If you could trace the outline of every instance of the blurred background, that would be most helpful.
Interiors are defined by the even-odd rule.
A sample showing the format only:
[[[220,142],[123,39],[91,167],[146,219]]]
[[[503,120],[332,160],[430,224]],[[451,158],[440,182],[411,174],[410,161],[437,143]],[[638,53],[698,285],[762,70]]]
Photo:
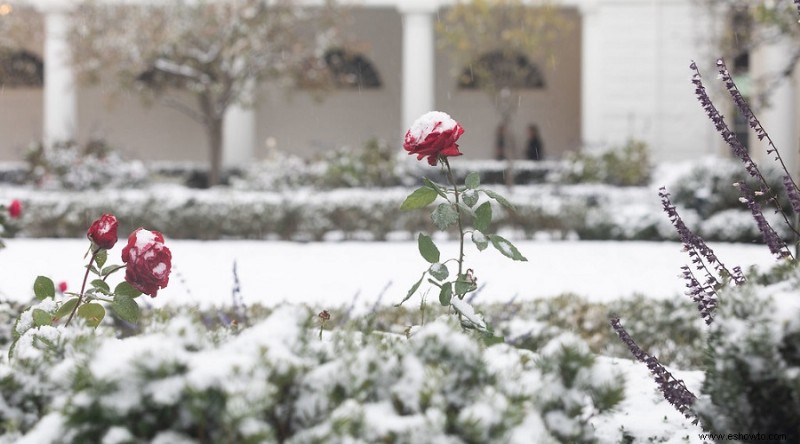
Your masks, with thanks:
[[[137,223],[149,222],[166,232],[177,218],[152,216],[139,202],[156,199],[162,207],[206,217],[217,207],[233,223],[192,221],[193,230],[173,228],[176,237],[321,238],[344,229],[346,237],[386,238],[387,234],[431,225],[425,220],[408,221],[391,210],[402,193],[390,189],[414,185],[420,173],[435,176],[438,171],[419,167],[402,152],[403,135],[413,120],[433,108],[449,113],[467,129],[460,143],[464,156],[454,164],[459,171],[478,170],[484,182],[508,186],[555,186],[556,192],[533,188],[517,190],[512,197],[522,211],[504,222],[528,238],[543,230],[558,237],[658,239],[666,237],[650,212],[654,186],[674,187],[703,221],[737,206],[735,194],[723,191],[734,179],[729,146],[719,137],[694,95],[689,63],[696,60],[711,94],[731,128],[756,160],[769,160],[764,147],[718,81],[715,60],[723,56],[741,92],[749,100],[792,172],[798,169],[797,61],[800,50],[794,4],[788,0],[561,0],[360,0],[335,2],[320,0],[140,1],[2,0],[0,4],[0,177],[2,196],[27,198],[31,212],[22,234],[34,236],[73,236],[100,211],[128,202]],[[345,202],[381,202],[359,212],[338,203],[322,223],[319,209],[306,211],[311,196],[344,188],[378,191],[333,198]],[[747,222],[727,213],[710,223],[706,234],[725,240],[758,238]],[[186,196],[174,187],[202,188],[221,184],[228,186],[212,194]],[[303,204],[294,209],[281,195],[303,188],[312,194],[294,194]],[[237,205],[230,191],[260,193]],[[69,191],[47,201],[36,190]],[[618,228],[612,213],[619,213],[629,228]],[[743,227],[728,236],[719,233],[731,225]],[[607,188],[565,187],[600,183]]]

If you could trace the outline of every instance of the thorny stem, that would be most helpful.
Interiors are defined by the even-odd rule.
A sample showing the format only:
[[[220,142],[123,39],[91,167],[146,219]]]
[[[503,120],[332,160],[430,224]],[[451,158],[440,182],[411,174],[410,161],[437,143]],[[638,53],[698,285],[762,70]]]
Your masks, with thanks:
[[[78,298],[78,301],[69,316],[65,324],[65,327],[69,325],[76,312],[78,308],[81,304],[83,300],[83,296],[90,271],[98,253],[99,253],[100,249],[96,249],[98,250],[93,251],[89,262],[86,267],[86,271],[83,280]]]
[[[453,187],[454,191],[456,211],[458,216],[457,221],[459,232],[459,247],[458,270],[458,279],[460,279],[462,275],[464,254],[464,236],[465,236],[459,203],[460,196],[458,191],[458,187],[456,183],[448,160],[446,157],[441,157],[446,168],[448,180]]]

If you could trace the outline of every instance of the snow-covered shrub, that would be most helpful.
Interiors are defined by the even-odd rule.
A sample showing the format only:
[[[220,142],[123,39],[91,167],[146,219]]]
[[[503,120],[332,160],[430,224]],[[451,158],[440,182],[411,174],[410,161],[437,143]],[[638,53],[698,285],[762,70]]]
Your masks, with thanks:
[[[721,301],[708,334],[709,356],[702,391],[695,408],[705,428],[718,433],[728,433],[735,430],[777,435],[785,434],[790,442],[800,439],[800,298],[800,269],[794,266],[775,269],[768,276],[754,277],[746,285],[726,288],[721,294]]]
[[[243,173],[242,177],[231,177],[231,184],[235,189],[244,190],[271,191],[282,190],[307,186],[313,184],[312,168],[305,159],[277,150],[271,150],[266,158],[249,166]]]
[[[485,307],[484,312],[508,342],[518,347],[536,351],[550,340],[565,332],[573,332],[581,338],[595,354],[616,357],[629,357],[629,352],[608,327],[608,316],[613,313],[628,320],[627,326],[641,346],[659,357],[664,363],[682,368],[696,368],[704,362],[706,355],[704,349],[703,323],[698,317],[695,308],[681,300],[656,300],[640,295],[607,303],[591,302],[578,296],[567,294],[552,298]]]
[[[99,336],[93,331],[80,327],[80,320],[68,328],[57,328],[46,325],[36,326],[37,311],[53,313],[58,309],[57,303],[51,299],[46,299],[25,310],[16,321],[10,320],[8,324],[12,326],[11,333],[14,342],[3,347],[3,354],[8,356],[0,365],[0,443],[8,443],[15,442],[19,435],[26,432],[36,425],[54,406],[54,399],[65,392],[72,368],[73,359],[86,353]],[[103,331],[99,334],[109,334],[111,331]]]
[[[694,210],[703,218],[708,218],[723,211],[736,209],[746,211],[748,209],[739,201],[740,195],[739,190],[732,185],[747,178],[747,173],[743,170],[740,162],[736,159],[716,158],[705,158],[686,173],[678,177],[668,188],[673,196],[673,201],[678,207]],[[780,170],[769,165],[761,169],[764,177],[772,190],[778,191],[779,201],[784,208],[788,208],[788,203],[783,192],[783,185]],[[754,183],[752,179],[747,179],[746,183]]]
[[[245,329],[210,333],[196,317],[185,312],[154,318],[143,334],[122,339],[108,336],[109,327],[65,341],[51,338],[58,346],[38,348],[36,341],[21,341],[10,364],[0,364],[0,385],[7,407],[0,411],[27,418],[27,423],[15,423],[18,431],[30,437],[58,437],[59,442],[390,442],[592,442],[593,428],[588,421],[608,413],[622,398],[622,380],[608,363],[595,362],[584,343],[569,335],[555,337],[538,354],[503,344],[486,348],[480,338],[463,331],[453,317],[440,318],[415,330],[410,337],[388,333],[363,333],[345,330],[328,333],[319,341],[310,310],[288,306],[276,309],[267,319]],[[23,333],[49,338],[51,327],[38,327]],[[11,442],[20,435],[8,433],[0,442]],[[35,375],[47,384],[31,380]],[[34,383],[20,390],[22,383]],[[76,333],[67,329],[62,336]]]
[[[316,186],[323,189],[342,187],[388,187],[400,185],[404,182],[400,176],[404,174],[403,162],[397,162],[397,153],[384,141],[376,139],[370,139],[362,148],[356,149],[344,147],[326,152],[320,161],[322,174],[315,182]]]
[[[604,183],[617,186],[643,186],[649,183],[652,171],[652,167],[647,146],[644,142],[630,140],[625,146],[610,149],[598,155],[579,153],[568,156],[565,169],[559,172],[559,179],[564,183]]]
[[[29,180],[41,188],[76,190],[95,189],[107,187],[116,188],[139,186],[146,181],[148,173],[142,162],[125,159],[102,140],[93,140],[81,146],[74,142],[57,142],[48,147],[42,143],[37,143],[30,146],[26,154],[29,170]]]
[[[231,184],[237,189],[271,191],[307,187],[320,189],[374,187],[389,187],[401,185],[413,181],[407,164],[397,160],[399,153],[382,140],[371,139],[361,148],[340,147],[326,152],[316,158],[304,159],[294,155],[274,150],[263,160],[246,169],[241,177],[231,177]]]

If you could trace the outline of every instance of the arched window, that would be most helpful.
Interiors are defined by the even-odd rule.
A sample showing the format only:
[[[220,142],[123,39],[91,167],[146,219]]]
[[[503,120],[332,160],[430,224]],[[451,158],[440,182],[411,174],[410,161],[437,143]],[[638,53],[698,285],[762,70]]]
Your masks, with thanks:
[[[42,88],[44,82],[43,61],[35,54],[25,50],[0,50],[0,85],[11,88],[30,87]]]
[[[324,55],[324,61],[332,77],[335,84],[338,88],[356,88],[361,89],[380,88],[382,84],[379,74],[372,63],[363,55],[337,48],[333,48],[326,51]]]
[[[525,54],[496,50],[484,54],[469,66],[465,67],[458,79],[458,87],[462,89],[480,89],[486,86],[490,86],[496,89],[506,88],[519,89],[535,89],[544,88],[545,84],[543,76],[539,68],[528,59]]]

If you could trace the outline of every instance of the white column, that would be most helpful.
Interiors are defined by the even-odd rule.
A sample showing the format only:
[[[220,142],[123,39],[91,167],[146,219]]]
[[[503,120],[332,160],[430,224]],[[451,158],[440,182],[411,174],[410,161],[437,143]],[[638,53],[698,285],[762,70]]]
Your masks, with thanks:
[[[438,7],[436,2],[431,0],[409,1],[399,6],[402,17],[403,28],[402,113],[402,130],[403,134],[419,116],[434,109],[434,87],[435,65],[434,52],[435,47],[434,30],[434,15]]]
[[[77,135],[77,95],[75,77],[70,62],[70,49],[67,39],[70,24],[68,12],[61,8],[43,11],[45,18],[44,67],[44,117],[43,136],[45,143],[49,144],[55,141],[74,140]]]
[[[252,107],[248,107],[241,105],[233,105],[227,111],[224,118],[223,135],[223,167],[227,168],[234,167],[242,167],[253,161],[256,147],[256,136],[257,132],[256,123],[256,110]]]
[[[594,2],[589,1],[581,9],[582,20],[581,25],[581,126],[583,149],[590,152],[596,148],[601,148],[604,143],[603,124],[603,116],[605,112],[603,105],[602,94],[605,89],[602,69],[603,65],[603,32],[600,20],[599,6]]]
[[[770,91],[768,102],[769,106],[762,111],[757,113],[765,129],[770,136],[787,166],[794,175],[798,178],[798,154],[797,111],[797,93],[793,76],[781,79],[779,84]],[[792,51],[792,46],[790,40],[784,37],[778,41],[765,47],[761,50],[762,64],[769,73],[774,73],[785,68],[788,60],[788,56]]]

